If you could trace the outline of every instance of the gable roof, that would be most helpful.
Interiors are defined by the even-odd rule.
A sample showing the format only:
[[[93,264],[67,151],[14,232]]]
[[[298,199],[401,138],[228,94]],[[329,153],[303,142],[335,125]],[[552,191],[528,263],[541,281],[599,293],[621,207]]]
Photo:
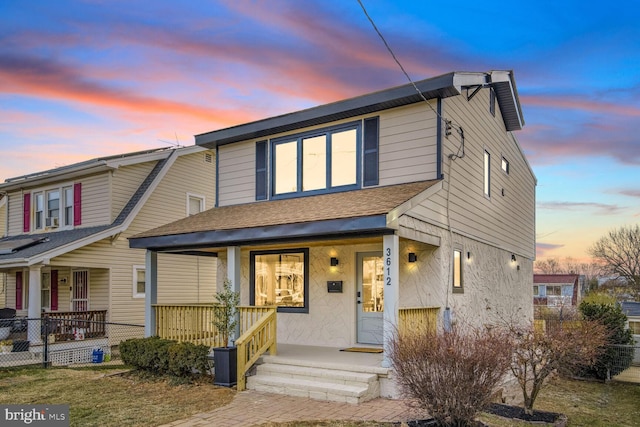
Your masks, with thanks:
[[[577,283],[580,275],[574,274],[534,274],[534,284],[566,284],[571,285]]]
[[[162,150],[162,156],[134,193],[118,215],[111,224],[91,227],[79,227],[74,229],[34,234],[24,234],[6,237],[0,240],[0,244],[4,243],[10,247],[13,242],[18,242],[25,239],[39,238],[38,242],[25,247],[16,247],[7,253],[0,253],[0,266],[29,265],[44,261],[106,238],[113,236],[126,230],[155,188],[174,162],[177,156],[204,150],[198,146],[176,149]],[[114,158],[131,160],[127,155],[111,156]],[[132,156],[139,156],[141,152],[132,153]],[[153,153],[159,153],[156,149]]]
[[[416,82],[396,87],[316,107],[219,130],[196,135],[195,140],[197,145],[209,148],[249,139],[260,138],[270,135],[322,124],[420,102],[424,102],[422,96],[427,99],[444,98],[459,95],[468,90],[470,95],[477,88],[490,87],[494,89],[507,131],[519,130],[525,125],[516,86],[513,71],[490,71],[488,72],[454,72]],[[415,88],[416,86],[422,95],[418,94]]]
[[[287,199],[256,202],[215,208],[136,235],[130,238],[130,247],[161,249],[228,245],[310,237],[315,236],[335,237],[349,235],[394,232],[389,226],[388,214],[412,199],[430,189],[438,189],[439,179],[410,183]]]

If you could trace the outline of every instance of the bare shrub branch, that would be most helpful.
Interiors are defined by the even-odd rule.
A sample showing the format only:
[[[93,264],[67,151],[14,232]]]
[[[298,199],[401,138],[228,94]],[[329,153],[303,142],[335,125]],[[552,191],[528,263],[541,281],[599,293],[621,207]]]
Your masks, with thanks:
[[[435,333],[409,331],[398,336],[392,342],[391,360],[403,395],[414,400],[432,416],[442,426],[459,426],[470,425],[478,412],[491,403],[491,396],[507,372],[511,355],[510,341],[503,330],[491,329],[467,329],[463,332],[459,327],[449,332]]]

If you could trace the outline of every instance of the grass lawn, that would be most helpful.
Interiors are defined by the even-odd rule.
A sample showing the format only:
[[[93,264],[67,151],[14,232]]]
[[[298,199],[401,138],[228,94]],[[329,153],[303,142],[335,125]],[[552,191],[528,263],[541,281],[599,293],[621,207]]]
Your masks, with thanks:
[[[0,404],[70,404],[71,426],[100,426],[107,425],[130,426],[155,426],[184,418],[228,404],[236,393],[230,389],[213,386],[210,378],[194,384],[177,384],[165,379],[151,378],[133,374],[118,375],[122,367],[98,367],[67,369],[16,368],[0,371]],[[634,384],[589,382],[561,379],[555,379],[542,391],[536,403],[535,409],[563,413],[569,417],[569,427],[586,426],[592,427],[640,426],[640,385]],[[355,427],[394,426],[390,423],[329,421],[266,423],[261,426],[268,427]],[[533,425],[481,413],[480,419],[491,427],[520,427]]]
[[[0,404],[70,404],[70,426],[155,426],[184,418],[228,404],[236,393],[232,390],[213,386],[210,378],[195,384],[173,384],[166,380],[154,378],[146,378],[133,374],[117,375],[123,368],[86,368],[68,369],[58,368],[44,369],[31,367],[0,370]]]

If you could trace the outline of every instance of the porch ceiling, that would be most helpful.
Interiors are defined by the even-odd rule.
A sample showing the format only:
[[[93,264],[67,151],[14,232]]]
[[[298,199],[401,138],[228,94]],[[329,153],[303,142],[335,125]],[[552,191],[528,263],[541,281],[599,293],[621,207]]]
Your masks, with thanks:
[[[438,183],[438,180],[425,181],[359,190],[288,199],[252,203],[214,208],[204,212],[137,235],[130,238],[130,247],[160,250],[253,244],[258,242],[302,240],[317,237],[325,239],[390,233],[395,230],[388,225],[387,214],[394,209]]]

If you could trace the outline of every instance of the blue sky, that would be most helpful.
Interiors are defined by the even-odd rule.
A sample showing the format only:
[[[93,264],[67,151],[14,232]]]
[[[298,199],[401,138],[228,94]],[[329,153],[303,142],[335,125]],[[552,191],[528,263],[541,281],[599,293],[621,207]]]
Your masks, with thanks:
[[[356,0],[326,1],[275,0],[265,1],[113,1],[101,0],[44,2],[0,0],[0,180],[104,155],[164,146],[174,142],[191,146],[195,134],[292,111],[406,83],[405,78],[370,25]],[[538,257],[587,257],[586,249],[608,230],[640,221],[640,2],[632,1],[612,7],[591,7],[582,1],[480,2],[362,1],[411,77],[417,80],[453,71],[514,70],[526,122],[525,128],[516,134],[537,177],[537,225]]]

